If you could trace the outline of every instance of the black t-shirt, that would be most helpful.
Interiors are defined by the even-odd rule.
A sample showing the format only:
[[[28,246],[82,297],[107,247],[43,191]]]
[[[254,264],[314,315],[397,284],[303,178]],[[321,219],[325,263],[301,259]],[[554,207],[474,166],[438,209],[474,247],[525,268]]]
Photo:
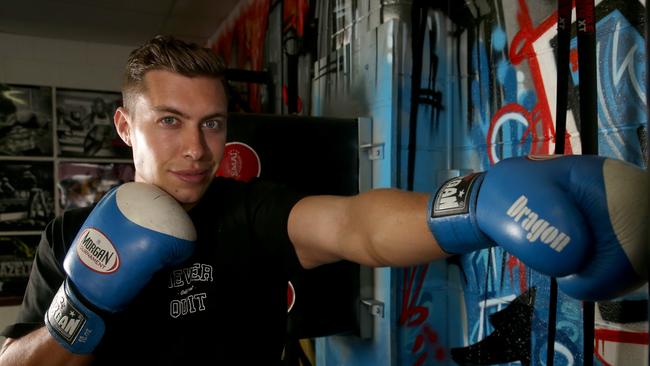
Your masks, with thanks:
[[[158,272],[125,311],[105,317],[107,330],[95,353],[98,364],[117,364],[141,362],[155,365],[187,364],[204,359],[210,364],[225,364],[226,360],[237,360],[237,364],[273,365],[279,362],[286,334],[288,280],[302,271],[287,232],[288,213],[300,197],[282,186],[257,180],[245,183],[223,178],[216,178],[202,201],[189,212],[198,232],[197,246],[192,256],[185,264]],[[8,337],[17,338],[40,326],[54,294],[64,280],[63,259],[77,232],[91,210],[87,208],[67,211],[47,225],[36,255],[30,279],[16,324],[7,327],[2,334]]]

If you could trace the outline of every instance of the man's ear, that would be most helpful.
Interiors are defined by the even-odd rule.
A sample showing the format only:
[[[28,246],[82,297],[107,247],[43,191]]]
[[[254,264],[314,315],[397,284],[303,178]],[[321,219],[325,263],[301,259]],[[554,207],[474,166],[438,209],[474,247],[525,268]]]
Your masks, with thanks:
[[[131,142],[130,138],[131,134],[131,122],[128,113],[124,107],[120,107],[115,111],[114,118],[114,124],[117,132],[126,145],[131,146]]]

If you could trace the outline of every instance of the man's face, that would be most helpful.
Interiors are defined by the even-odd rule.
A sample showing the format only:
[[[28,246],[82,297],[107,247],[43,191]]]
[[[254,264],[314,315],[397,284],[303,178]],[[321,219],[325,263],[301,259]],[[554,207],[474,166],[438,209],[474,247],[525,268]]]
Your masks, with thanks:
[[[226,138],[227,100],[221,81],[207,77],[189,77],[163,70],[154,70],[146,73],[144,79],[145,91],[136,96],[130,111],[119,108],[115,115],[116,128],[125,142],[132,147],[135,170],[135,181],[155,184],[173,196],[187,209],[193,207],[202,197],[213,178],[223,155]]]

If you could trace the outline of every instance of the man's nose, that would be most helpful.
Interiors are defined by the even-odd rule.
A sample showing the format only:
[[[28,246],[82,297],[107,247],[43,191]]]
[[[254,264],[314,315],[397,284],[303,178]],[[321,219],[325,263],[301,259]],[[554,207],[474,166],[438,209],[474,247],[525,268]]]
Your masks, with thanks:
[[[199,128],[189,128],[184,132],[183,137],[184,149],[183,153],[184,157],[189,158],[193,160],[199,160],[204,155],[205,149],[205,142],[203,137],[202,132]]]

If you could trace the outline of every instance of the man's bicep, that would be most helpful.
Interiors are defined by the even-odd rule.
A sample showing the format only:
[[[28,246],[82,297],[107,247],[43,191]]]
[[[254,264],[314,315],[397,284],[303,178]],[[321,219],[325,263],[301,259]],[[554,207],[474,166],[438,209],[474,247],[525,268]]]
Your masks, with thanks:
[[[305,268],[313,268],[317,266],[342,260],[346,260],[370,266],[380,266],[382,262],[370,243],[373,229],[366,217],[365,206],[359,203],[359,196],[310,196],[302,199],[295,205],[290,214],[288,228],[289,234],[301,264]]]
[[[341,250],[341,242],[347,223],[346,212],[347,198],[332,196],[308,196],[297,202],[290,212],[288,223],[288,233],[292,242],[301,265],[307,269],[344,259]]]

